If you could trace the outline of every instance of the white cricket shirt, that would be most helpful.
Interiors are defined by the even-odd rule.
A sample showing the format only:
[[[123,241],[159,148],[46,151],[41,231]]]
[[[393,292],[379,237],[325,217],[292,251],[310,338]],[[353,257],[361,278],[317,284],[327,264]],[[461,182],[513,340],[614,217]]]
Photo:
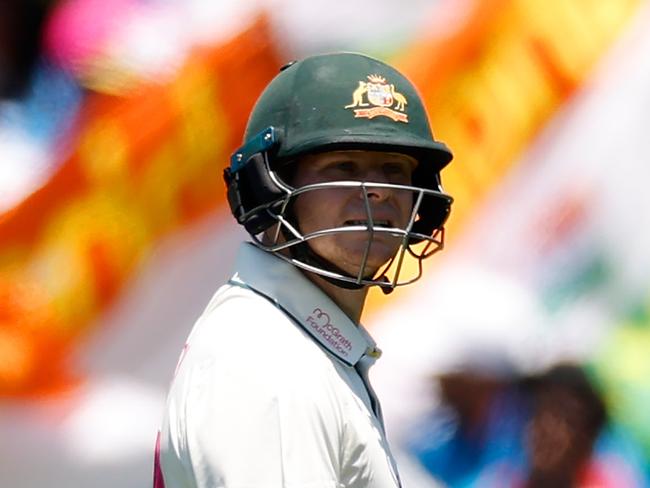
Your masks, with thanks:
[[[236,272],[230,282],[219,289],[193,328],[183,352],[169,394],[160,437],[160,464],[166,488],[343,488],[394,488],[399,486],[396,468],[387,443],[374,395],[360,374],[367,378],[367,370],[379,354],[374,342],[363,328],[351,321],[335,303],[293,266],[246,242],[241,248],[236,263]]]

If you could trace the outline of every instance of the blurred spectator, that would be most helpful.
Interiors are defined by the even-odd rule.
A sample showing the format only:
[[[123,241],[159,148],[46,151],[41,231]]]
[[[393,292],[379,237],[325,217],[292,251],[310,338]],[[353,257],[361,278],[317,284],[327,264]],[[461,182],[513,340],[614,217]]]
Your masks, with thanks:
[[[580,366],[569,364],[560,364],[539,375],[521,377],[494,369],[484,360],[467,365],[461,370],[439,375],[435,380],[441,395],[441,406],[416,427],[409,439],[407,448],[434,477],[449,487],[580,488],[640,488],[649,485],[643,474],[643,458],[640,450],[623,431],[608,422],[605,404]]]
[[[578,365],[562,364],[554,367],[539,377],[525,380],[531,390],[534,406],[531,418],[524,434],[529,465],[527,478],[524,484],[525,488],[559,487],[602,488],[640,487],[645,486],[639,464],[635,461],[633,445],[612,427],[608,427],[606,406],[582,369]]]
[[[559,365],[538,378],[532,379],[530,384],[534,405],[533,412],[525,434],[527,455],[529,459],[529,472],[525,485],[529,488],[548,487],[601,486],[600,482],[594,485],[586,482],[587,478],[597,476],[589,466],[595,441],[606,422],[605,405],[593,388],[580,368],[569,365]]]
[[[504,480],[510,480],[519,476],[523,450],[521,434],[528,416],[527,398],[515,380],[515,369],[501,357],[476,351],[454,369],[438,376],[436,381],[440,394],[441,405],[426,419],[417,425],[410,439],[408,448],[435,478],[450,487],[504,487]]]

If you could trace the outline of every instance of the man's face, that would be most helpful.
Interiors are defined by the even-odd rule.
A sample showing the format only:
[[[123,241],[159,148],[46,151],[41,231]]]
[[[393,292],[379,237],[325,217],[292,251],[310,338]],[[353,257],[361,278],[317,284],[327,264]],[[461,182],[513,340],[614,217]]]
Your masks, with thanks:
[[[356,181],[410,185],[413,171],[418,162],[413,158],[402,154],[372,151],[334,151],[303,157],[298,163],[292,182],[293,186],[298,188],[310,184],[339,181]],[[294,209],[300,231],[304,234],[326,229],[354,225],[364,225],[369,220],[363,190],[359,188],[350,189],[336,187],[305,192],[296,198]],[[370,234],[366,230],[357,232],[337,233],[309,240],[309,244],[314,252],[351,275],[358,275]],[[375,228],[382,226],[387,227],[405,228],[410,219],[414,193],[410,191],[368,186],[367,193]],[[367,261],[364,276],[368,277],[375,274],[377,270],[394,256],[403,238],[375,231]]]

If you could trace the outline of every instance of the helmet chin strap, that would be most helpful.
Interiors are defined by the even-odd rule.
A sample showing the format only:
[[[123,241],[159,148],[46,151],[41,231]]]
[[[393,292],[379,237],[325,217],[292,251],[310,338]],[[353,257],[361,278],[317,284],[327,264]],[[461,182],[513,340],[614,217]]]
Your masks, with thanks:
[[[356,279],[356,277],[352,276],[330,261],[317,254],[311,247],[308,242],[303,242],[290,247],[289,250],[292,258],[298,260],[315,267],[324,269],[331,272],[343,275],[352,279]],[[358,290],[363,288],[368,285],[354,283],[328,276],[318,274],[321,278],[338,287],[349,290]],[[379,285],[384,294],[389,294],[395,289],[391,286],[383,286]],[[386,276],[381,276],[379,279],[388,284],[391,284]]]
[[[318,268],[356,280],[356,277],[343,270],[335,264],[319,255],[313,250],[308,241],[305,241],[288,247],[291,258],[309,265]],[[348,281],[339,279],[322,274],[314,273],[330,283],[340,288],[351,290],[359,290],[368,285],[355,283]],[[285,212],[290,219],[296,222],[293,205],[289,205]],[[286,240],[293,238],[285,227],[281,226],[280,231]],[[386,296],[395,289],[391,286],[384,286],[378,285]],[[390,284],[390,280],[383,274],[379,279],[385,283]]]
[[[289,251],[293,259],[304,262],[306,264],[348,277],[355,280],[355,278],[328,260],[315,253],[307,241],[289,247]],[[358,290],[364,288],[366,285],[359,284],[337,279],[326,275],[318,275],[323,279],[332,284],[341,288],[349,290]]]

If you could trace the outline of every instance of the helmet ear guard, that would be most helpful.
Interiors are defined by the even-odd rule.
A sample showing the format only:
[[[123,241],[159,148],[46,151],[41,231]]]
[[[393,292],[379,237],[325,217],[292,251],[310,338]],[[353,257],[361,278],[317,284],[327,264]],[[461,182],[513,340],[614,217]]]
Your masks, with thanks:
[[[415,221],[412,228],[412,233],[430,237],[437,230],[443,227],[450,214],[452,199],[442,192],[439,173],[436,173],[432,176],[435,180],[435,189],[439,191],[439,195],[424,194],[418,209],[418,220]],[[411,237],[409,240],[409,245],[422,242],[425,238]],[[425,186],[418,184],[418,181],[413,181],[414,186]]]
[[[265,210],[289,193],[291,189],[272,176],[269,161],[269,156],[278,142],[278,136],[276,131],[273,127],[269,127],[255,136],[231,156],[231,167],[225,169],[223,175],[227,188],[227,195],[232,214],[239,224],[243,225],[249,234],[256,235],[266,230],[278,221]]]

